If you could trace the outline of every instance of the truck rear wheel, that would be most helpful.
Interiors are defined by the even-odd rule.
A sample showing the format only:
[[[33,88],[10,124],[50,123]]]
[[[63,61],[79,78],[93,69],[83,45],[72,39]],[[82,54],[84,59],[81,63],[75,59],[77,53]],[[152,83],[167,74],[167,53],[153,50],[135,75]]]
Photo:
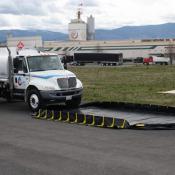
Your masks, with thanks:
[[[28,105],[30,109],[34,112],[37,112],[42,106],[42,101],[39,91],[35,89],[31,89],[28,93],[27,100]]]
[[[12,97],[11,99],[10,93],[7,93],[6,97],[6,101],[9,103],[12,102]]]
[[[70,108],[78,108],[81,103],[81,97],[77,98],[76,98],[69,101],[66,101],[66,106]]]

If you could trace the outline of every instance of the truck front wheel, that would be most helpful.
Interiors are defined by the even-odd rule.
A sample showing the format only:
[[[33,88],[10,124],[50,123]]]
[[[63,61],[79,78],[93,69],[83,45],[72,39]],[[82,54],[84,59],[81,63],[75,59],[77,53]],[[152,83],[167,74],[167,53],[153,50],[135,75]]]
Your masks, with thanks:
[[[33,112],[37,112],[42,106],[42,101],[39,91],[35,89],[30,89],[32,90],[29,90],[27,98],[27,102],[29,107]]]
[[[81,103],[81,97],[77,98],[76,98],[69,101],[66,101],[66,106],[69,108],[78,108]]]

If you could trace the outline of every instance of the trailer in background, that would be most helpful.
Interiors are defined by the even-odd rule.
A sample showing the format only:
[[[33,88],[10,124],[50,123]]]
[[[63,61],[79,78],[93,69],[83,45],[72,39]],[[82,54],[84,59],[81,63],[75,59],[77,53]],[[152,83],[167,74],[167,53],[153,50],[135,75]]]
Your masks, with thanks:
[[[84,65],[88,63],[94,63],[104,66],[113,66],[122,65],[123,63],[123,55],[120,53],[74,53],[74,63],[77,65]]]

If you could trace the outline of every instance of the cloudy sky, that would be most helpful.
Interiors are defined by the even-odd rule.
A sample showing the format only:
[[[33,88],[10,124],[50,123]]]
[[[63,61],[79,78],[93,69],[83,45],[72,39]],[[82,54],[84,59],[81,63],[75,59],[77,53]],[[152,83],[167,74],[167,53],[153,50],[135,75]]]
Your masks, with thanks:
[[[0,29],[45,29],[54,31],[58,31],[62,32],[67,33],[67,25],[71,19],[76,17],[76,13],[78,6],[78,4],[83,3],[83,13],[82,18],[85,20],[91,13],[95,18],[96,28],[105,29],[110,29],[128,25],[139,25],[156,24],[160,24],[168,22],[175,22],[175,0],[0,0]]]

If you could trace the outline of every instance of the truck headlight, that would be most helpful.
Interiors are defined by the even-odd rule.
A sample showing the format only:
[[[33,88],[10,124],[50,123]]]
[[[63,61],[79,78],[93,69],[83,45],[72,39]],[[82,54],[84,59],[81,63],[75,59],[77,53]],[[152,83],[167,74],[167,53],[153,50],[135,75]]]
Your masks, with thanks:
[[[78,79],[77,80],[77,86],[75,87],[79,88],[83,88],[82,82]]]

